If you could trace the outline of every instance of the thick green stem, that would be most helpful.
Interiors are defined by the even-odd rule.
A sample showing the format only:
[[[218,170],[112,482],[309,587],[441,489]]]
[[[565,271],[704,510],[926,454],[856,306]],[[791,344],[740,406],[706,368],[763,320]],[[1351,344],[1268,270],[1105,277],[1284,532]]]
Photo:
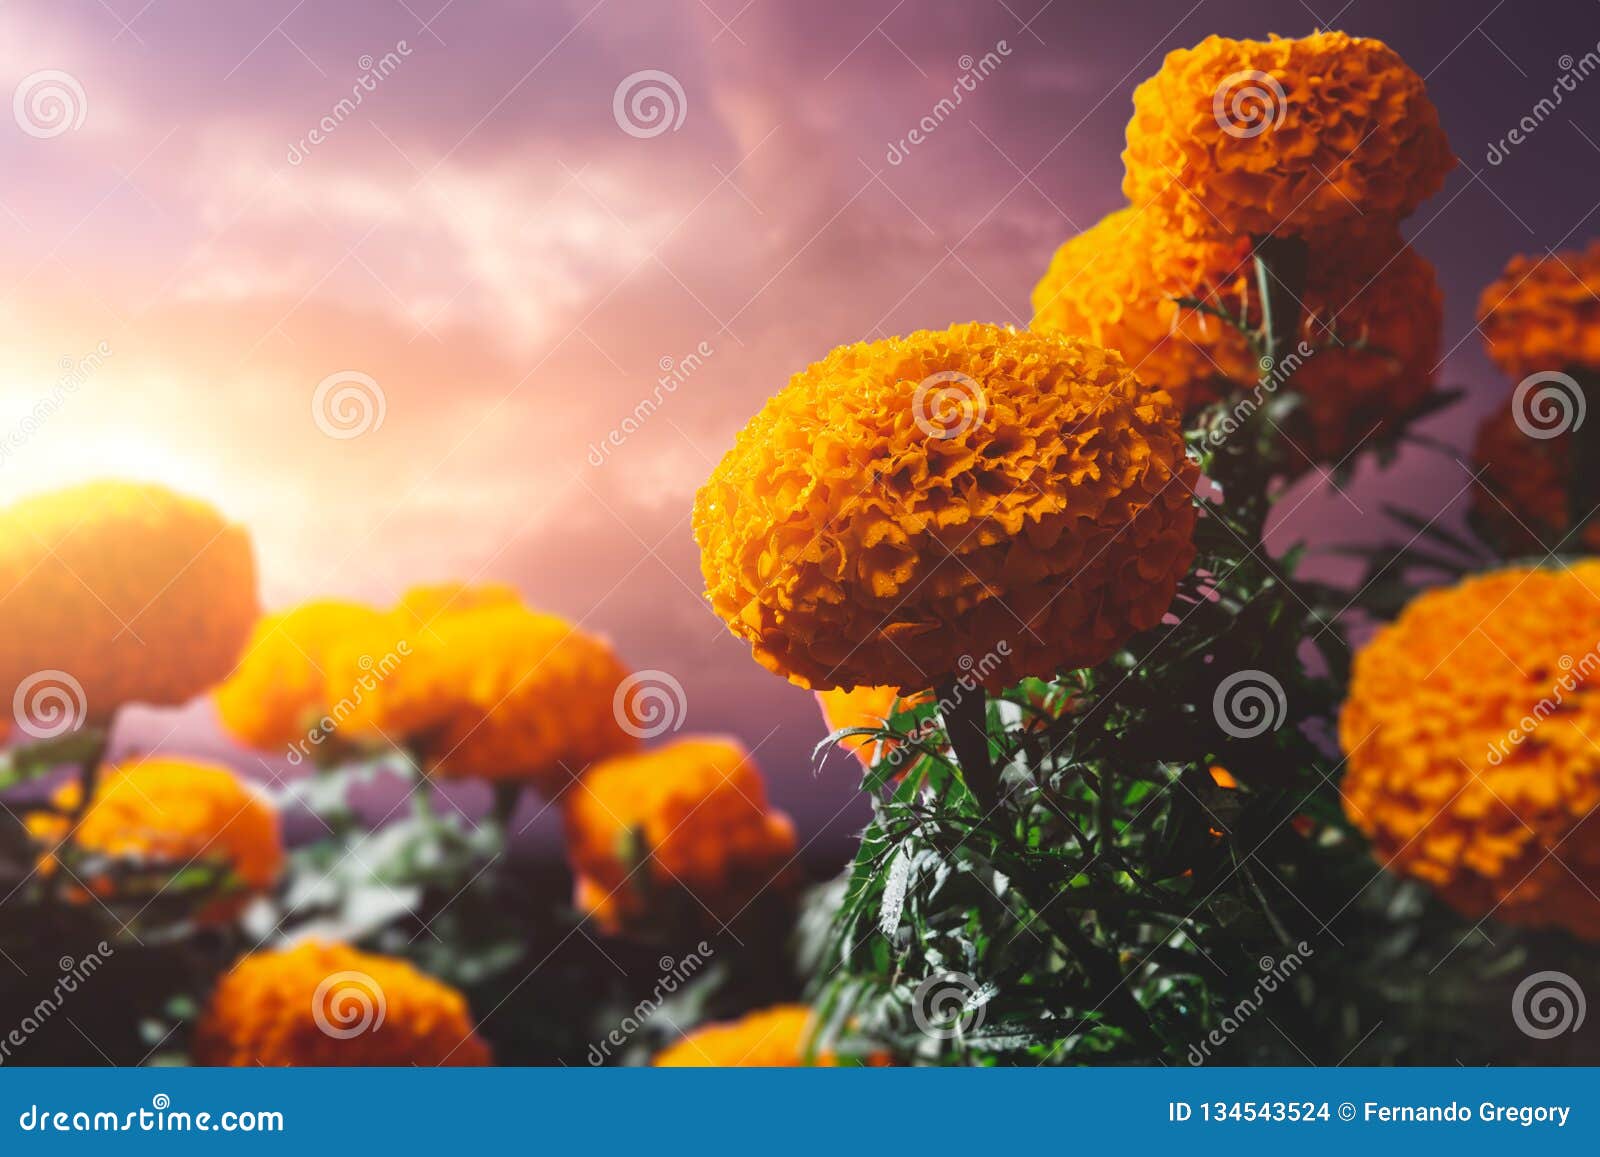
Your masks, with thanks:
[[[496,782],[493,789],[494,795],[492,809],[493,821],[509,839],[509,827],[522,796],[524,787],[519,781]]]
[[[935,689],[946,730],[966,784],[986,815],[999,805],[999,780],[991,760],[987,728],[987,709],[985,692],[981,686],[964,687],[958,678],[953,677],[940,681]]]
[[[1584,532],[1596,518],[1596,507],[1600,505],[1600,419],[1589,414],[1590,403],[1600,403],[1600,373],[1580,367],[1570,367],[1564,372],[1577,384],[1578,396],[1572,399],[1570,413],[1574,422],[1583,414],[1582,425],[1569,425],[1571,476],[1569,499],[1571,525],[1562,552],[1584,552]],[[1549,389],[1561,388],[1551,383]]]

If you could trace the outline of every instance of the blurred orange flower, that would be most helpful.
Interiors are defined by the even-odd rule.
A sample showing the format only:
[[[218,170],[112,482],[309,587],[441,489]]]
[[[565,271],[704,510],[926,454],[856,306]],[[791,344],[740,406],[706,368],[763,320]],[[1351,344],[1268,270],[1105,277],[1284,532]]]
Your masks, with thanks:
[[[343,944],[307,942],[288,949],[253,953],[241,958],[219,982],[195,1031],[195,1063],[211,1066],[483,1066],[491,1063],[490,1049],[475,1032],[466,1000],[458,991],[399,959],[360,952]]]
[[[1237,40],[1212,35],[1193,48],[1170,51],[1158,72],[1135,89],[1133,116],[1128,126],[1123,189],[1132,205],[1160,209],[1185,235],[1305,233],[1369,215],[1401,218],[1438,190],[1455,162],[1421,77],[1384,43],[1329,30],[1297,39]]]
[[[806,1065],[805,1044],[811,1021],[811,1009],[804,1005],[779,1005],[748,1014],[736,1021],[712,1024],[699,1028],[659,1053],[651,1063],[658,1067],[798,1067]],[[833,1066],[838,1064],[833,1057],[821,1053],[812,1063],[818,1066]]]
[[[389,634],[406,634],[406,653],[342,713],[341,733],[360,740],[406,742],[441,775],[527,783],[554,797],[592,761],[634,749],[638,741],[620,722],[613,698],[629,673],[605,642],[558,617],[527,609],[504,587],[450,596],[448,609],[428,622],[417,613],[435,594],[412,595],[385,623],[378,638],[349,640],[330,657],[329,680],[334,689],[357,685],[371,668],[375,649],[396,646]]]
[[[1560,550],[1600,550],[1600,521],[1591,521],[1580,538],[1568,535],[1572,517],[1569,498],[1573,468],[1570,433],[1564,431],[1549,438],[1533,438],[1518,425],[1513,403],[1509,400],[1480,424],[1473,455],[1475,477],[1472,510],[1474,524],[1479,533],[1500,551],[1509,555]]]
[[[1567,250],[1548,255],[1519,255],[1510,260],[1500,278],[1485,288],[1479,300],[1478,317],[1490,357],[1507,374],[1518,379],[1539,371],[1561,371],[1576,367],[1600,371],[1600,239],[1595,239],[1584,250]]]
[[[687,894],[689,911],[703,910],[719,921],[732,919],[765,889],[786,887],[797,840],[789,817],[770,808],[758,768],[742,745],[731,739],[703,737],[680,740],[636,755],[616,757],[595,765],[567,798],[565,816],[569,858],[579,882],[575,903],[611,931],[646,913],[648,895],[655,893]]]
[[[244,656],[233,673],[214,693],[221,725],[241,742],[262,750],[278,749],[304,738],[330,706],[328,668],[331,652],[352,637],[367,637],[381,626],[384,616],[366,605],[336,600],[318,600],[263,618],[256,627]]]
[[[1591,818],[1600,801],[1600,768],[1591,738],[1600,732],[1600,562],[1584,562],[1563,570],[1507,569],[1422,594],[1357,654],[1339,736],[1348,758],[1343,790],[1346,814],[1373,841],[1375,856],[1392,870],[1428,881],[1445,900],[1472,920],[1490,915],[1511,924],[1564,927],[1587,939],[1600,939],[1600,824]]]
[[[153,484],[96,482],[25,499],[0,512],[0,681],[5,696],[42,673],[66,674],[81,690],[81,703],[70,709],[80,718],[103,723],[125,702],[179,705],[220,681],[232,668],[259,613],[253,552],[247,535],[207,505]]]
[[[154,862],[171,871],[199,864],[226,869],[241,892],[221,897],[199,914],[207,923],[232,919],[249,895],[267,891],[277,882],[285,856],[278,815],[270,803],[227,768],[201,762],[167,758],[150,758],[105,770],[72,838],[77,849],[121,861]],[[32,813],[26,822],[32,836],[52,850],[64,839],[83,794],[78,780],[70,780],[55,791],[51,800],[60,814]],[[40,869],[48,873],[55,869],[53,850],[45,852]],[[89,881],[102,895],[112,895],[109,881]]]
[[[1158,624],[1193,556],[1195,467],[1185,456],[1177,409],[1168,393],[1144,388],[1119,356],[1078,340],[975,323],[839,348],[794,377],[747,426],[697,496],[694,524],[711,605],[764,666],[814,690],[877,684],[924,688],[961,673],[991,689],[1104,660],[1134,633]]]
[[[884,728],[898,701],[902,710],[907,710],[932,698],[926,691],[904,696],[897,687],[863,687],[836,689],[814,693],[825,722],[830,732],[859,727]],[[841,741],[841,746],[855,755],[865,767],[871,767],[874,751],[880,742],[868,736],[850,736]]]

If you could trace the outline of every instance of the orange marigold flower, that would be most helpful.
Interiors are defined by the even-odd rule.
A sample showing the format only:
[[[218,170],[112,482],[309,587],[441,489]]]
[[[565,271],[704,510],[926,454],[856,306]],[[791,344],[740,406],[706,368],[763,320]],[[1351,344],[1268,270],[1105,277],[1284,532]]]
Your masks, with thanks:
[[[1438,190],[1455,162],[1421,77],[1382,41],[1319,31],[1299,39],[1236,40],[1213,35],[1191,49],[1170,51],[1157,74],[1138,86],[1126,138],[1124,191],[1131,204],[1160,208],[1186,235],[1304,233],[1372,214],[1401,218]]]
[[[189,700],[228,675],[259,613],[253,552],[247,534],[209,506],[153,484],[97,482],[25,499],[0,512],[0,690],[9,697],[24,681],[42,672],[65,673],[80,686],[85,718],[102,723],[126,702],[174,705]]]
[[[1474,449],[1475,483],[1471,518],[1479,534],[1504,553],[1511,555],[1559,550],[1600,550],[1600,519],[1590,522],[1580,538],[1568,535],[1572,518],[1569,499],[1573,468],[1570,433],[1564,431],[1549,438],[1534,437],[1518,426],[1514,404],[1509,400],[1480,425]]]
[[[1183,239],[1169,232],[1158,213],[1121,209],[1062,245],[1033,294],[1033,329],[1087,339],[1120,351],[1142,380],[1167,390],[1191,414],[1235,389],[1254,386],[1262,375],[1245,336],[1237,327],[1177,300],[1197,301],[1259,326],[1260,308],[1247,239]],[[1405,245],[1392,221],[1379,220],[1313,240],[1300,334],[1307,350],[1288,381],[1305,398],[1305,431],[1296,441],[1313,459],[1338,460],[1370,435],[1411,414],[1430,394],[1439,348],[1443,304],[1432,265]]]
[[[272,889],[282,869],[285,856],[278,815],[272,805],[228,768],[201,762],[155,757],[106,769],[72,839],[76,849],[120,861],[153,862],[168,870],[204,865],[229,872],[239,894],[224,896],[201,913],[201,919],[214,923],[232,918],[250,895]],[[32,813],[27,820],[30,832],[50,850],[41,860],[42,871],[54,870],[54,848],[63,840],[82,797],[81,784],[72,779],[56,790],[51,800],[60,814]],[[90,881],[96,891],[111,895],[110,882]]]
[[[222,726],[240,741],[263,750],[277,749],[303,738],[329,707],[328,668],[332,651],[354,637],[366,637],[381,626],[384,616],[366,605],[336,600],[318,600],[261,619],[240,662],[230,678],[216,690],[215,700]]]
[[[1195,466],[1187,459],[1171,395],[1143,387],[1120,356],[1078,340],[974,323],[839,348],[792,379],[747,426],[696,497],[694,527],[711,605],[764,666],[814,690],[867,685],[929,687],[961,670],[991,689],[1103,661],[1133,634],[1158,624],[1193,556]]]
[[[848,689],[840,688],[819,692],[815,696],[829,732],[852,728],[869,727],[883,729],[899,701],[902,710],[908,710],[929,698],[927,691],[908,696],[895,687],[863,687]],[[863,765],[870,768],[878,741],[868,736],[847,736],[840,744],[857,757]]]
[[[806,1065],[805,1048],[811,1022],[811,1009],[804,1005],[779,1005],[747,1014],[737,1021],[712,1024],[699,1028],[657,1054],[652,1063],[656,1067],[798,1067]],[[833,1066],[838,1063],[831,1055],[820,1054],[811,1063],[820,1066]]]
[[[1123,207],[1061,245],[1032,295],[1033,330],[1079,337],[1121,353],[1140,380],[1168,390],[1186,412],[1258,377],[1258,368],[1243,335],[1225,321],[1177,304],[1177,298],[1191,298],[1236,313],[1249,291],[1250,256],[1248,239],[1187,241],[1165,227],[1158,214]]]
[[[765,787],[753,759],[741,744],[731,739],[704,737],[683,739],[643,753],[609,759],[592,767],[566,801],[565,817],[569,859],[580,882],[575,903],[611,930],[646,911],[646,897],[653,893],[687,893],[689,910],[705,910],[720,920],[732,919],[766,888],[786,885],[797,840],[789,817],[769,807]]]
[[[1600,370],[1600,262],[1600,239],[1595,239],[1583,250],[1566,250],[1550,255],[1519,255],[1510,260],[1500,278],[1485,288],[1479,300],[1478,317],[1490,357],[1506,373],[1519,379],[1537,371],[1560,371],[1575,367]]]
[[[614,699],[629,673],[605,642],[558,617],[527,609],[502,587],[450,597],[450,608],[422,625],[415,616],[433,594],[413,595],[368,638],[348,640],[330,660],[329,681],[332,691],[361,685],[363,694],[348,698],[339,733],[355,740],[408,743],[443,776],[529,783],[549,796],[559,792],[592,761],[636,748],[637,736],[625,729]],[[395,651],[404,643],[404,656],[374,675],[375,654]]]
[[[1343,792],[1347,816],[1372,839],[1376,857],[1395,871],[1430,882],[1447,902],[1472,920],[1490,915],[1511,924],[1564,927],[1588,939],[1600,939],[1600,823],[1590,818],[1600,801],[1600,769],[1590,737],[1600,733],[1600,666],[1600,562],[1583,562],[1566,571],[1506,569],[1423,594],[1357,655],[1339,732],[1348,760]]]
[[[474,586],[458,582],[445,582],[413,587],[404,592],[394,612],[406,624],[419,630],[427,627],[444,615],[462,613],[487,607],[521,605],[521,597],[518,591],[507,583],[488,583]]]
[[[1440,350],[1443,304],[1433,265],[1408,246],[1399,246],[1380,269],[1328,262],[1308,280],[1307,295],[1312,352],[1293,373],[1287,383],[1304,397],[1306,442],[1301,449],[1317,461],[1338,461],[1365,442],[1392,432],[1431,397]],[[1345,346],[1316,346],[1336,338]]]
[[[306,942],[285,950],[257,952],[241,958],[218,984],[196,1030],[194,1057],[197,1064],[213,1066],[480,1066],[492,1063],[489,1048],[476,1033],[465,998],[456,990],[399,959],[364,953],[338,943]]]

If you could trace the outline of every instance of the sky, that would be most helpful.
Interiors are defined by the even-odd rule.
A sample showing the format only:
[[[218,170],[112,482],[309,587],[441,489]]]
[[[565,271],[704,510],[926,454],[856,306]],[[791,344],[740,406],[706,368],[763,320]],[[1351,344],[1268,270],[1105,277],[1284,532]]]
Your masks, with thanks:
[[[330,594],[388,602],[410,584],[447,578],[514,583],[528,599],[610,639],[631,667],[667,671],[685,687],[685,731],[735,733],[754,749],[776,799],[822,847],[838,845],[862,820],[853,773],[839,761],[814,774],[809,752],[825,732],[808,694],[759,669],[705,606],[689,521],[693,494],[745,421],[794,373],[838,344],[974,319],[1027,324],[1029,292],[1056,245],[1120,205],[1120,152],[1133,89],[1170,51],[1218,33],[1253,37],[1334,27],[1387,40],[1424,76],[1462,166],[1406,226],[1418,250],[1438,265],[1447,303],[1440,382],[1465,388],[1469,399],[1426,430],[1458,447],[1508,387],[1487,364],[1471,315],[1479,292],[1513,253],[1577,247],[1600,232],[1600,78],[1583,81],[1527,139],[1493,162],[1490,151],[1600,38],[1600,4],[1474,0],[1273,0],[685,0],[339,0],[14,0],[0,7],[0,96],[13,95],[0,143],[0,502],[96,476],[151,478],[208,499],[252,531],[269,608]],[[1273,539],[1326,544],[1394,537],[1375,507],[1398,495],[1449,524],[1465,509],[1466,468],[1444,455],[1411,453],[1386,473],[1367,466],[1344,492],[1312,478]],[[134,712],[118,744],[253,760],[226,747],[201,703],[180,713]],[[917,142],[908,135],[967,76],[960,106]]]

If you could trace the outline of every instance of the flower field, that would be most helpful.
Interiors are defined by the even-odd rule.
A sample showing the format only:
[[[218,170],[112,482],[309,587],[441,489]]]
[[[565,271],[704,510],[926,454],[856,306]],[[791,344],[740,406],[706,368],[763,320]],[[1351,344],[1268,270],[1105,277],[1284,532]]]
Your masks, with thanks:
[[[719,687],[804,698],[812,730],[780,729],[731,692],[722,729],[685,726],[685,688],[595,601],[557,605],[497,564],[514,535],[470,565],[387,567],[379,599],[312,585],[216,493],[130,473],[23,489],[0,513],[0,1063],[237,1066],[864,1066],[1571,1064],[1600,1062],[1584,995],[1600,991],[1600,561],[1600,421],[1600,243],[1582,222],[1560,244],[1495,254],[1495,281],[1457,285],[1427,258],[1424,228],[1475,164],[1430,96],[1431,73],[1381,40],[1333,30],[1262,39],[1186,33],[1135,73],[1115,207],[1059,231],[1024,272],[1032,294],[891,331],[863,316],[772,380],[720,404],[715,453],[693,457],[693,495],[629,475],[626,489],[667,495],[677,547],[697,561],[695,628],[716,638]],[[1500,377],[1493,406],[1467,441],[1436,435],[1465,402],[1445,374],[1453,304]],[[1287,521],[1314,487],[1342,488],[1360,470],[1383,496],[1359,512],[1369,541],[1339,542]],[[711,345],[613,432],[594,470],[629,471],[627,437],[666,425]],[[531,574],[558,576],[588,563],[578,521],[542,535]],[[489,407],[480,424],[511,429],[530,472],[563,436]],[[808,790],[858,817],[842,847],[795,798]],[[1459,486],[1460,519],[1413,500],[1419,473]],[[644,119],[616,89],[616,125],[632,144],[678,130]],[[443,529],[409,556],[432,561],[468,515],[442,498]],[[899,151],[936,147],[954,131],[927,119]]]

